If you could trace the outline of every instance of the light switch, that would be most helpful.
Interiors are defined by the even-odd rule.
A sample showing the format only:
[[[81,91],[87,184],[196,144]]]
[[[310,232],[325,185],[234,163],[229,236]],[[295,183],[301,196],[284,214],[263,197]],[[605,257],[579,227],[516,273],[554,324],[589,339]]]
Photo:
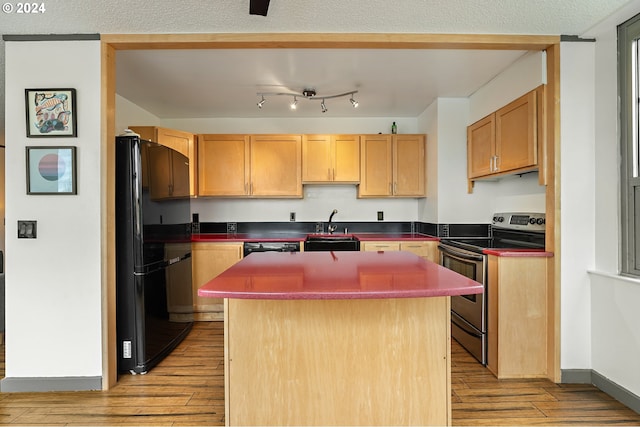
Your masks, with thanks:
[[[18,220],[18,238],[31,238],[35,239],[37,236],[37,221],[33,220]]]

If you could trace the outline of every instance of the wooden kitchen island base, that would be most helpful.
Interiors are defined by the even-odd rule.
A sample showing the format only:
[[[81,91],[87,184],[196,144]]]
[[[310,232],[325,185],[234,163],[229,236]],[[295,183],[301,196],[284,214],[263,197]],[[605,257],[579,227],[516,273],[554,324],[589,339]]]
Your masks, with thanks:
[[[226,425],[451,425],[450,356],[450,296],[419,298],[300,300],[225,299],[225,369]]]

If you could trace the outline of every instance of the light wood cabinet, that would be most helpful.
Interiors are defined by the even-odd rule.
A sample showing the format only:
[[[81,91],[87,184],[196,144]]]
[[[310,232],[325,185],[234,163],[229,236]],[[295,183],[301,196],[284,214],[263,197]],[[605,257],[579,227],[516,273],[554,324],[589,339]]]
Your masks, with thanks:
[[[437,249],[438,243],[437,241],[401,241],[400,244],[400,250],[405,251],[411,252],[429,261],[437,263],[439,262],[438,257],[439,254]]]
[[[546,282],[548,257],[501,257],[490,255],[488,259],[488,361],[487,368],[499,378],[512,378],[547,377],[547,292]]]
[[[199,196],[217,196],[302,198],[301,161],[302,143],[300,135],[210,135],[198,135],[198,152]]]
[[[358,135],[302,135],[302,183],[360,183],[360,139]]]
[[[361,243],[361,251],[396,251],[400,250],[400,242],[394,241],[366,241]]]
[[[437,241],[365,241],[361,243],[361,251],[399,251],[399,250],[411,252],[429,261],[438,262],[438,258]]]
[[[198,135],[198,195],[203,196],[248,196],[248,185],[250,178],[250,148],[249,135]]]
[[[130,129],[139,134],[142,139],[160,144],[171,148],[181,153],[189,159],[188,167],[189,171],[188,194],[193,197],[197,194],[196,161],[196,150],[195,135],[187,132],[160,127],[148,126],[131,126]]]
[[[160,145],[147,146],[145,153],[146,158],[148,175],[147,180],[147,186],[149,190],[149,195],[152,200],[157,200],[183,198],[187,198],[190,196],[189,163],[185,163],[185,159],[181,154]]]
[[[250,156],[251,169],[250,194],[256,197],[291,197],[302,198],[301,164],[302,158],[301,135],[251,135],[250,140],[251,151]]]
[[[424,197],[426,185],[426,158],[425,135],[389,135],[361,135],[361,179],[358,191],[358,197]]]
[[[469,180],[485,177],[535,170],[538,166],[538,105],[537,101],[540,91],[534,90],[522,96],[488,116],[471,125],[467,129],[467,148],[468,176]]]
[[[194,320],[198,321],[215,320],[220,320],[224,319],[223,299],[199,297],[197,293],[199,288],[243,258],[243,244],[232,242],[216,243],[208,242],[199,242],[197,243],[192,243],[192,268],[193,300]]]

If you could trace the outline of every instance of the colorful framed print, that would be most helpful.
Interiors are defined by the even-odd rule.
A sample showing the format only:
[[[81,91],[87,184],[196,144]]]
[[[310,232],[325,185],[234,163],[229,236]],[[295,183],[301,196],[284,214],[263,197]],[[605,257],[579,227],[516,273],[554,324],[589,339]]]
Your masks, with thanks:
[[[25,89],[26,117],[26,125],[27,137],[77,137],[77,124],[76,89]]]
[[[73,195],[77,194],[76,183],[76,147],[26,147],[27,185],[27,194],[42,194]]]

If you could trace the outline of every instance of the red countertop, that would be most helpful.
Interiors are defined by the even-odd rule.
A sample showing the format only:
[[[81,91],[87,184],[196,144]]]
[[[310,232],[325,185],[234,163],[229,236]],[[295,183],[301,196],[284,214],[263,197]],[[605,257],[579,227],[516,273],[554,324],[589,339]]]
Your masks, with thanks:
[[[553,253],[542,250],[524,249],[484,249],[483,254],[496,256],[503,257],[553,257]]]
[[[328,236],[325,234],[301,233],[266,233],[246,234],[204,233],[202,234],[195,234],[191,237],[193,242],[240,242],[255,241],[268,242],[272,241],[283,242],[291,242],[304,241],[307,236]],[[393,241],[440,241],[438,237],[415,233],[350,233],[348,234],[332,234],[331,236],[337,237],[344,236],[354,236],[361,241],[382,241],[386,240]]]
[[[288,253],[272,252],[254,253],[246,257],[197,290],[200,297],[224,298],[285,300],[304,299],[365,299],[430,297],[474,294],[481,293],[483,288],[481,284],[411,253],[403,251],[379,252],[296,252]]]

